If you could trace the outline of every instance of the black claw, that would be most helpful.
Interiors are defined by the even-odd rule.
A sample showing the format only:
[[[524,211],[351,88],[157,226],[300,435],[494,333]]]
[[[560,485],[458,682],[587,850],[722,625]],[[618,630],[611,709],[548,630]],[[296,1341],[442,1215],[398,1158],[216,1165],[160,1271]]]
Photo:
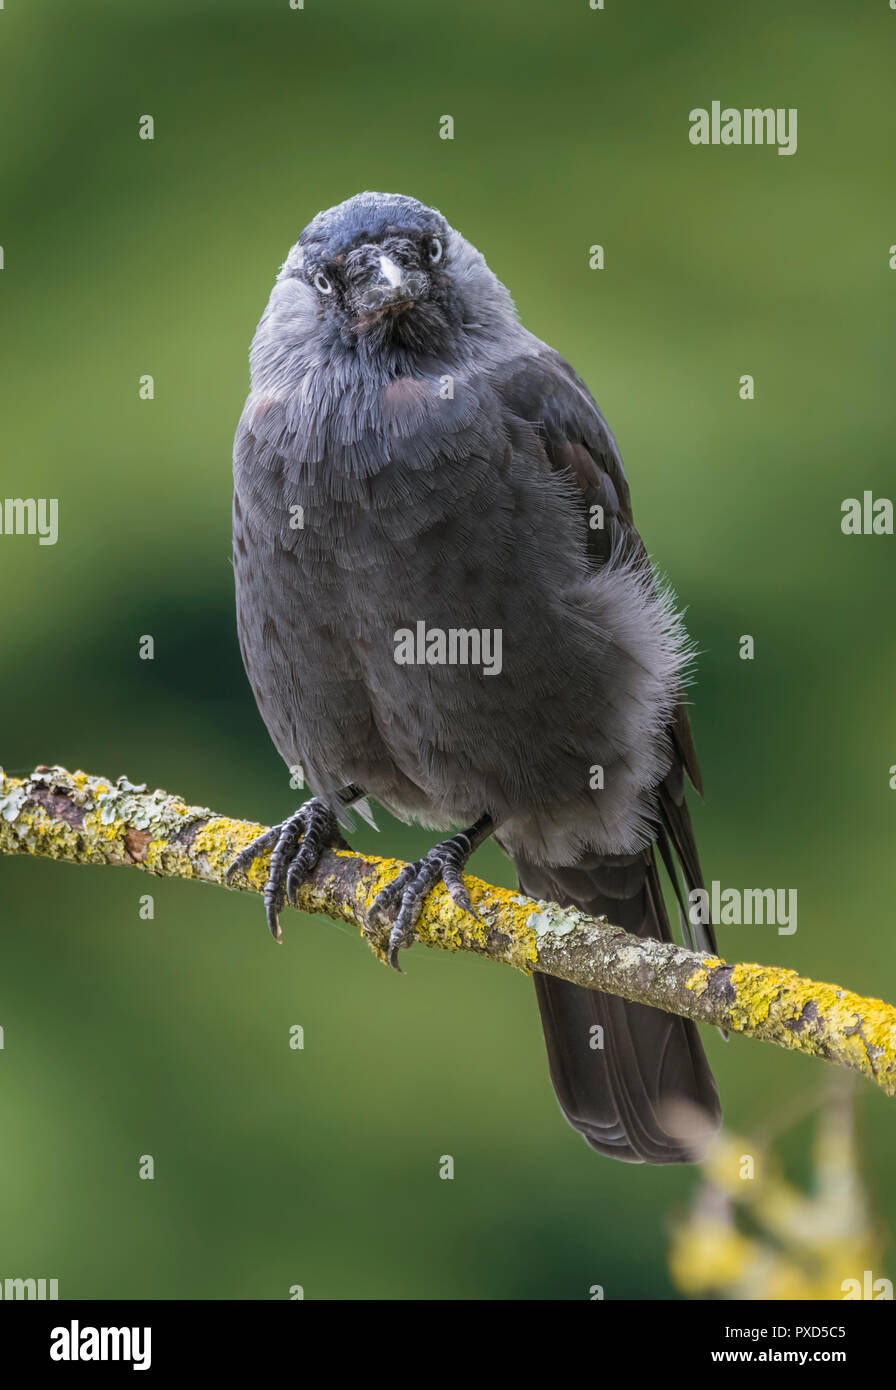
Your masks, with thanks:
[[[273,938],[278,944],[282,944],[282,933],[279,923],[279,914],[285,904],[283,891],[269,886],[265,889],[264,896],[265,914],[268,927]]]
[[[452,898],[456,905],[466,912],[472,915],[479,921],[483,920],[480,915],[476,910],[468,893],[464,887],[459,890],[451,893]]]
[[[288,898],[292,901],[317,864],[324,850],[331,846],[346,847],[335,817],[327,805],[317,798],[311,798],[291,817],[280,825],[267,831],[248,846],[234,859],[225,876],[227,883],[237,871],[246,871],[260,854],[272,850],[268,876],[264,891],[265,914],[270,933],[278,943],[283,940],[278,918]]]

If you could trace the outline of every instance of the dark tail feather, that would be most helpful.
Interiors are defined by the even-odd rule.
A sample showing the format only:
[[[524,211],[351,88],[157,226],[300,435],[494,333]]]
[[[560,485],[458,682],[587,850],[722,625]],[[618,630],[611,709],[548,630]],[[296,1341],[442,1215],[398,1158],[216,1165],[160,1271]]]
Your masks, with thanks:
[[[553,1084],[566,1119],[597,1152],[625,1161],[659,1164],[696,1161],[721,1119],[717,1091],[695,1025],[689,1020],[536,973],[534,977]],[[564,869],[537,867],[518,857],[516,862],[521,890],[531,897],[577,907],[593,916],[606,915],[611,922],[646,938],[672,939],[652,848],[637,855],[594,858],[581,865]]]

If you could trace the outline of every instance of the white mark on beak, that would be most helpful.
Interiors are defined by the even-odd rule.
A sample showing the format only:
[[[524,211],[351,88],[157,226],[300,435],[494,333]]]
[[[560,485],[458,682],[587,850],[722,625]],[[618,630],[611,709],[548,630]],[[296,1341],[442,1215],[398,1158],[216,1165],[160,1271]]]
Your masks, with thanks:
[[[402,274],[400,270],[391,259],[384,255],[380,255],[380,273],[382,278],[387,280],[392,288],[396,288],[400,286],[402,282]]]

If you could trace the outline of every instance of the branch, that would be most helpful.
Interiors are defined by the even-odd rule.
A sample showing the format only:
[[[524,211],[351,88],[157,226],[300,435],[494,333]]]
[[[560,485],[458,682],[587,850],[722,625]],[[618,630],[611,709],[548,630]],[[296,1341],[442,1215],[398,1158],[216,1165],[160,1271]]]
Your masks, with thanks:
[[[689,951],[673,944],[638,938],[622,929],[572,909],[541,903],[468,877],[468,887],[482,922],[456,908],[443,887],[428,896],[417,930],[419,940],[433,948],[470,951],[530,974],[534,970],[837,1063],[873,1080],[889,1095],[896,1094],[896,1007],[799,976],[790,970],[753,964],[728,964],[718,957]],[[228,864],[264,828],[193,806],[166,792],[55,767],[39,767],[24,781],[0,773],[0,854],[31,854],[78,864],[132,865],[161,877],[192,879],[223,885]],[[382,960],[389,930],[367,930],[366,911],[378,890],[404,866],[400,861],[329,850],[297,897],[296,908],[356,925]],[[268,856],[263,855],[230,886],[261,893],[266,879]]]

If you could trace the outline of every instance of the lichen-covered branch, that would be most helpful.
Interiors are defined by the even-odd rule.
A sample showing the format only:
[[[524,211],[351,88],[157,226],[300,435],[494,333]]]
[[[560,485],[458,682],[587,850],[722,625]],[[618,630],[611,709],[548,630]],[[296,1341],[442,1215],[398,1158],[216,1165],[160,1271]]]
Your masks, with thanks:
[[[605,921],[549,903],[538,903],[471,877],[466,881],[481,921],[457,909],[444,889],[438,888],[428,896],[418,928],[418,939],[428,946],[473,952],[529,973],[535,970],[840,1064],[876,1082],[888,1094],[896,1094],[896,1008],[837,987],[802,978],[790,970],[751,964],[733,964],[671,944],[637,938]],[[221,816],[165,792],[55,767],[40,767],[26,780],[0,774],[0,854],[31,854],[78,864],[131,865],[158,876],[194,879],[223,886],[228,863],[263,830],[259,825]],[[367,910],[378,891],[403,867],[399,861],[330,850],[297,897],[297,908],[354,924],[383,959],[388,931],[367,929]],[[266,878],[267,856],[262,856],[231,887],[262,892]]]

